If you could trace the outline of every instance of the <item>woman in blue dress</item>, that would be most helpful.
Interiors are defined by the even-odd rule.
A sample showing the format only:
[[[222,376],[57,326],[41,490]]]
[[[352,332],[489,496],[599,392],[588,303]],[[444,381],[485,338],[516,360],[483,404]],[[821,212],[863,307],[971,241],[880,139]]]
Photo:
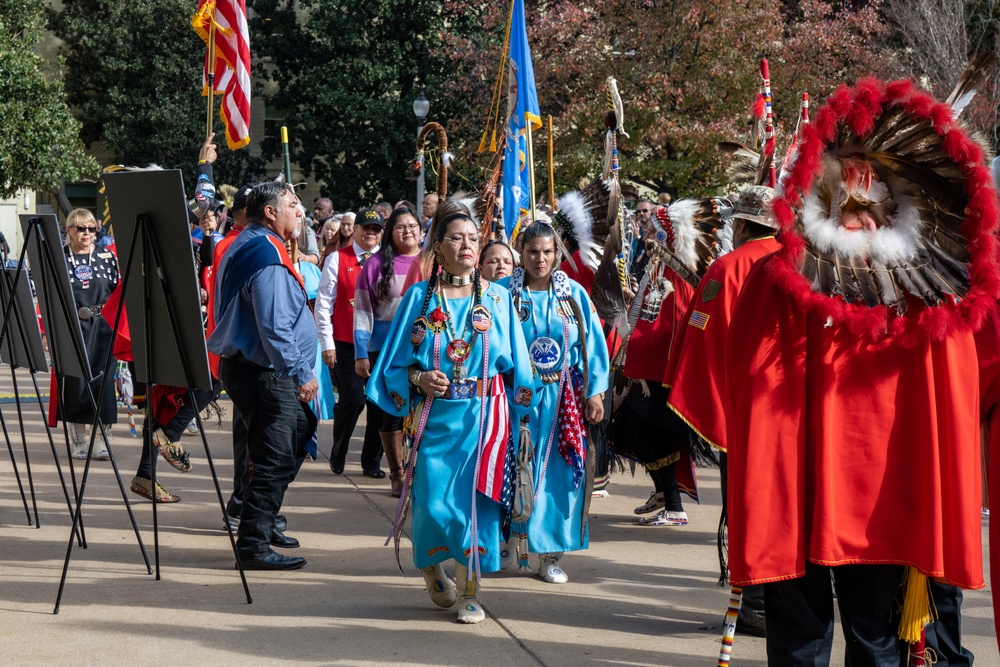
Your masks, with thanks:
[[[539,577],[550,583],[566,583],[569,578],[558,562],[563,552],[588,548],[587,508],[593,482],[593,465],[587,465],[589,450],[587,424],[598,424],[604,417],[604,393],[608,386],[609,358],[601,323],[585,289],[557,268],[559,260],[555,231],[549,223],[536,222],[523,231],[523,267],[517,268],[509,279],[499,282],[510,289],[528,345],[533,371],[541,383],[539,403],[528,412],[522,424],[521,448],[531,446],[532,509],[526,521],[518,521],[513,527],[522,571],[529,569],[527,553],[539,554]]]
[[[430,279],[406,290],[368,384],[367,396],[387,413],[409,417],[410,462],[393,530],[397,547],[408,504],[412,509],[413,563],[422,570],[433,603],[448,608],[461,596],[458,621],[477,624],[486,617],[477,599],[478,575],[499,570],[502,534],[511,512],[516,442],[511,437],[511,407],[517,416],[532,406],[536,395],[526,344],[508,290],[482,281],[476,269],[479,253],[478,227],[463,208],[443,204],[431,229],[435,259]],[[460,596],[441,565],[453,558]]]

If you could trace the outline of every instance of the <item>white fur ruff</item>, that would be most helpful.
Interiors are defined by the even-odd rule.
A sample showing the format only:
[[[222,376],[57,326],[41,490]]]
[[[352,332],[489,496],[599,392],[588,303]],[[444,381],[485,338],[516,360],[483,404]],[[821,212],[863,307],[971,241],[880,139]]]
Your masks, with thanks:
[[[815,196],[810,194],[806,197],[801,216],[803,227],[803,234],[816,250],[826,253],[834,252],[840,258],[862,257],[889,264],[912,260],[920,248],[920,232],[923,225],[918,213],[904,196],[897,198],[898,209],[890,219],[891,225],[874,231],[848,231],[839,225],[839,211],[828,214]]]

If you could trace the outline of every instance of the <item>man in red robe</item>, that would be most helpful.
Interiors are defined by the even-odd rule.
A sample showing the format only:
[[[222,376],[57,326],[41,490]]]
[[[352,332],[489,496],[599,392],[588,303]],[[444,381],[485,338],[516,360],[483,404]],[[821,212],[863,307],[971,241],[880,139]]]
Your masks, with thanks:
[[[804,132],[796,162],[772,211],[781,226],[782,249],[751,268],[733,314],[727,351],[725,399],[730,527],[729,563],[733,585],[765,584],[768,662],[783,665],[827,665],[833,638],[833,577],[851,665],[900,664],[896,634],[913,643],[932,617],[927,578],[962,588],[983,588],[980,515],[979,394],[974,331],[996,299],[1000,279],[995,261],[998,206],[978,149],[953,122],[950,109],[908,83],[864,80],[854,89],[840,88]],[[903,584],[902,620],[895,614]],[[907,133],[921,141],[898,142]]]
[[[777,251],[780,246],[775,237],[774,221],[770,217],[770,207],[774,197],[774,190],[765,186],[754,186],[742,191],[732,213],[734,250],[720,257],[710,265],[694,294],[684,320],[686,324],[676,332],[663,382],[670,390],[668,405],[704,440],[719,450],[724,516],[727,508],[727,489],[726,424],[723,395],[725,380],[725,352],[730,335],[732,315],[747,275],[758,260]],[[737,619],[737,631],[761,636],[764,632],[763,589],[759,586],[744,587],[740,613]]]

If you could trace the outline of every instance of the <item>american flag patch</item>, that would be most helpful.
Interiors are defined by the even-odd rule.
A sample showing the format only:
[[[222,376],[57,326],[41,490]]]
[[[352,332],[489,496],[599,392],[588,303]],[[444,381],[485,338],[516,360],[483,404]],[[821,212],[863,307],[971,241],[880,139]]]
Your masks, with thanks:
[[[689,324],[702,330],[705,330],[710,316],[700,311],[693,311],[689,321]]]

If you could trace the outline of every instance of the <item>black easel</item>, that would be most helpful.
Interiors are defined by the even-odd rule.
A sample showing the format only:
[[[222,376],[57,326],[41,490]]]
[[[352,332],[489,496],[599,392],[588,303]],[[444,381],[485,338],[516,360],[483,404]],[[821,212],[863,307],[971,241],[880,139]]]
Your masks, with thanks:
[[[122,280],[122,294],[115,331],[123,303],[128,302],[129,323],[136,368],[135,381],[146,383],[144,443],[149,453],[153,504],[154,551],[156,567],[156,579],[160,578],[158,528],[156,464],[157,447],[151,442],[156,425],[153,412],[152,385],[157,384],[187,388],[187,401],[196,406],[194,388],[212,389],[194,265],[184,207],[185,198],[180,170],[113,172],[103,177],[118,242],[128,249],[125,259],[126,268]],[[201,421],[200,411],[196,409],[195,416],[226,528],[248,604],[252,599],[237,549],[235,537],[227,519],[225,505],[214,462]],[[139,267],[140,282],[131,281],[130,276],[134,264]],[[173,249],[171,263],[164,262],[164,245]]]
[[[27,279],[18,281],[17,275],[24,269],[5,268],[0,283],[0,295],[5,311],[3,325],[0,331],[0,356],[10,367],[24,449],[25,458],[35,515],[35,526],[40,529],[40,519],[38,514],[21,409],[21,402],[16,373],[16,369],[23,368],[29,371],[40,413],[70,516],[74,515],[73,508],[49,424],[35,373],[48,370],[40,333]],[[11,334],[9,327],[12,321],[16,324],[16,335]],[[81,546],[84,541],[82,532],[77,536]],[[23,248],[19,265],[23,267]]]
[[[85,466],[76,497],[76,508],[54,612],[58,613],[75,538],[79,535],[84,497],[98,428],[106,444],[113,470],[148,573],[153,572],[108,438],[99,414],[99,400],[94,396],[92,385],[97,379],[91,371],[70,286],[56,219],[51,215],[39,216],[21,215],[25,249],[28,253],[34,271],[42,278],[36,281],[51,354],[57,378],[74,377],[83,379],[88,399],[95,415]],[[22,277],[20,273],[15,277],[12,292],[16,290],[18,281]],[[102,398],[109,383],[103,381],[101,391]],[[70,457],[71,473],[75,479],[72,461]],[[109,361],[113,357],[108,350]]]

